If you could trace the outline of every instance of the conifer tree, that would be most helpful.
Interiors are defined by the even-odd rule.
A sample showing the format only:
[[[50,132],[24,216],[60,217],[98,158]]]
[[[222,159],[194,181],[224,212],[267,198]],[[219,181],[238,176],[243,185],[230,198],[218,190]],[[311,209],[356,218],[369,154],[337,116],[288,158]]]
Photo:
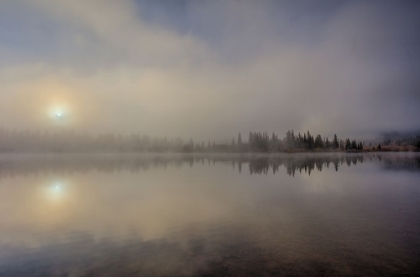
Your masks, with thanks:
[[[349,138],[347,138],[345,144],[345,150],[349,150],[351,146],[351,142],[350,142]]]
[[[351,144],[351,148],[353,149],[357,149],[357,144],[356,140],[353,140]]]
[[[339,144],[338,139],[336,134],[334,134],[333,143],[332,141],[333,147],[333,149],[337,149],[339,146]]]

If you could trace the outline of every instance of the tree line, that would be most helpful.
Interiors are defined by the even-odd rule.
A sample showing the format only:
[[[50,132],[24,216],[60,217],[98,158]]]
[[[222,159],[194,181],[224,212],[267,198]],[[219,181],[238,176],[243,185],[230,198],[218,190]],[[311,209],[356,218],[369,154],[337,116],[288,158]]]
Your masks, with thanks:
[[[420,135],[410,135],[412,136],[398,137],[394,138],[388,137],[384,138],[383,143],[386,146],[396,145],[397,146],[414,146],[418,148],[420,148]]]
[[[335,133],[332,140],[327,137],[323,137],[319,134],[314,136],[308,131],[303,134],[299,133],[296,136],[293,130],[289,130],[281,140],[275,133],[272,133],[271,138],[267,133],[255,132],[250,132],[249,134],[248,145],[244,148],[248,147],[251,152],[277,152],[300,151],[315,151],[313,150],[324,151],[359,151],[363,150],[363,142],[349,139],[349,138],[344,139],[339,139]],[[241,137],[239,133],[238,139],[238,143],[240,145]]]
[[[339,139],[335,134],[331,140],[327,137],[323,137],[319,134],[315,136],[308,132],[295,134],[293,130],[289,130],[283,138],[274,133],[270,136],[265,132],[250,132],[247,141],[242,139],[240,132],[237,137],[233,137],[231,143],[217,143],[214,141],[200,142],[196,142],[192,139],[185,141],[181,138],[169,139],[165,137],[161,138],[152,137],[145,135],[135,134],[125,135],[109,133],[94,135],[70,131],[48,132],[25,130],[13,130],[0,128],[0,152],[88,152],[181,152],[185,153],[198,152],[232,153],[253,152],[294,152],[317,151],[359,151],[363,150],[363,142],[347,139]]]

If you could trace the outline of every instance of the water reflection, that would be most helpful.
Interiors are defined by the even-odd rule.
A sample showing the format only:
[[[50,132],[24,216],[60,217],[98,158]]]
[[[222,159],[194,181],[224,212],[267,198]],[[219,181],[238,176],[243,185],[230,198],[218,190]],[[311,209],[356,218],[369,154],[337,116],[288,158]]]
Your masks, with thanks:
[[[65,200],[66,194],[66,187],[63,181],[55,181],[50,185],[46,186],[45,190],[45,194],[48,199],[55,202],[63,201],[64,198]]]
[[[7,156],[0,159],[0,178],[9,176],[39,174],[43,172],[65,172],[70,173],[95,171],[106,172],[117,172],[125,169],[132,172],[145,171],[151,169],[172,167],[179,168],[186,166],[192,167],[196,164],[206,165],[225,164],[232,164],[232,169],[242,173],[245,165],[248,169],[248,174],[267,174],[271,171],[274,175],[280,170],[284,169],[290,177],[297,173],[310,175],[314,170],[321,171],[325,168],[333,167],[336,172],[340,167],[361,164],[366,161],[380,161],[383,168],[392,169],[415,170],[420,169],[420,155],[415,153],[407,154],[380,154],[372,153],[370,154],[318,154],[276,155],[186,155],[116,155],[70,155],[62,156],[58,155],[46,156]]]
[[[7,157],[0,160],[0,276],[286,276],[362,276],[390,276],[398,274],[413,276],[419,272],[418,257],[420,250],[420,189],[417,184],[420,174],[418,155],[332,155],[303,155],[235,156],[220,155],[202,156],[191,155],[155,156],[93,156]]]

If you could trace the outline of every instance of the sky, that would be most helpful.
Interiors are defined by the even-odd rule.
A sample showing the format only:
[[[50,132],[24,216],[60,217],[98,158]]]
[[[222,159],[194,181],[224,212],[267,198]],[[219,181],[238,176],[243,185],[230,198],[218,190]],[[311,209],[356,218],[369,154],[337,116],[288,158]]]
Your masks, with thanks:
[[[288,129],[294,129],[295,133],[308,131],[332,137],[335,132],[340,137],[363,139],[373,138],[382,132],[420,130],[420,1],[220,1],[164,1],[128,0],[124,1],[0,0],[0,126],[14,129],[87,131],[93,133],[112,132],[124,134],[137,133],[158,136],[193,138],[197,140],[230,140],[240,132],[246,137],[249,131],[273,132],[284,135]]]

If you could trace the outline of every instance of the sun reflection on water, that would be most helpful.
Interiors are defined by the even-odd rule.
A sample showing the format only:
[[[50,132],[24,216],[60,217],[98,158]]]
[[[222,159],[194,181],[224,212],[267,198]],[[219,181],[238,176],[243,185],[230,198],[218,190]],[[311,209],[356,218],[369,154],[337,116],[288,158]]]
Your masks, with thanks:
[[[64,200],[64,199],[67,195],[67,188],[66,184],[62,181],[55,181],[48,187],[47,194],[48,198],[53,201],[56,202]]]

